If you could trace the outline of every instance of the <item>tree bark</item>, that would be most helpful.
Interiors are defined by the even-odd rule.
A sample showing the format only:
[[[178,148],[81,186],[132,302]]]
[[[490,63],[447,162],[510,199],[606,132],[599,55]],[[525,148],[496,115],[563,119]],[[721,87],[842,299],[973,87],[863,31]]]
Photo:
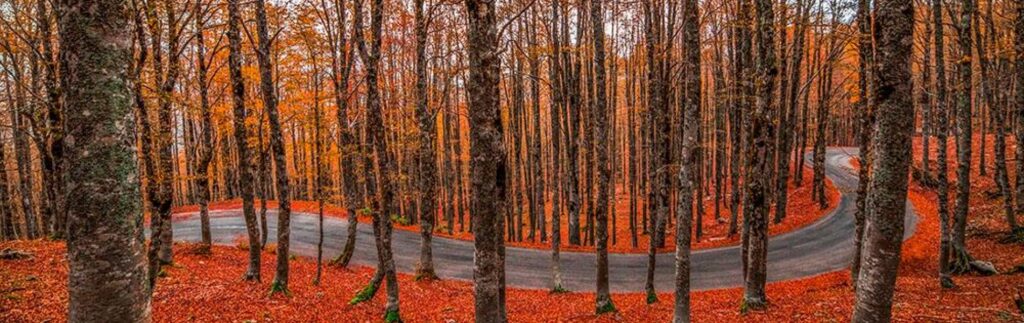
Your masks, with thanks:
[[[872,75],[872,101],[876,108],[878,117],[872,142],[875,163],[871,171],[871,185],[868,191],[862,267],[857,280],[856,300],[852,321],[857,322],[887,322],[891,320],[892,298],[900,257],[903,234],[909,169],[912,157],[906,152],[911,151],[914,120],[910,61],[912,52],[913,20],[913,7],[911,1],[875,0],[874,38],[877,44],[873,69],[880,72]]]
[[[68,157],[76,162],[68,164],[67,175],[68,193],[76,197],[69,200],[68,251],[69,268],[68,281],[68,322],[116,321],[131,322],[147,322],[151,319],[150,296],[146,283],[145,247],[142,238],[142,202],[140,198],[136,161],[132,109],[128,84],[128,68],[131,64],[130,34],[126,15],[109,14],[113,12],[127,12],[125,1],[103,0],[88,2],[62,1],[58,4],[61,14],[58,20],[60,35],[62,88],[67,89],[62,99],[67,106],[67,135],[72,138],[67,145]]]
[[[474,260],[475,264],[474,278],[475,312],[476,322],[506,322],[504,290],[504,249],[501,211],[505,209],[506,199],[507,174],[499,98],[500,58],[494,1],[465,0],[469,23],[466,46],[469,59],[469,86],[470,136],[471,210],[475,249]]]
[[[612,172],[608,160],[608,146],[610,139],[608,128],[615,125],[609,125],[608,119],[606,89],[604,13],[602,6],[602,0],[592,0],[590,6],[590,13],[594,53],[593,57],[595,92],[592,115],[594,116],[592,130],[595,141],[593,145],[593,154],[595,158],[597,175],[596,192],[597,196],[596,203],[592,207],[596,222],[596,263],[597,267],[596,292],[596,313],[601,314],[615,311],[615,307],[609,292],[607,234],[610,192],[609,182]]]
[[[228,0],[228,28],[227,37],[229,41],[229,69],[232,93],[234,138],[237,149],[239,176],[241,183],[252,183],[253,178],[251,160],[249,153],[246,119],[247,114],[245,106],[245,86],[242,74],[242,59],[240,30],[242,22],[239,10],[239,0]],[[253,186],[249,184],[243,184],[239,187],[242,200],[243,210],[248,238],[249,260],[248,268],[244,276],[245,280],[260,280],[260,252],[262,246],[253,203],[254,197]]]
[[[693,184],[695,175],[701,171],[695,156],[699,145],[698,132],[702,122],[700,111],[701,95],[701,72],[700,51],[701,47],[699,27],[698,0],[687,0],[683,3],[682,16],[682,35],[684,52],[683,67],[685,72],[683,88],[684,94],[682,102],[682,140],[680,154],[678,179],[680,184],[677,193],[678,198],[677,202],[675,242],[675,286],[674,323],[690,322],[690,273],[691,223],[694,211]],[[704,203],[699,198],[695,203]]]
[[[417,278],[430,280],[437,278],[434,270],[431,245],[433,229],[437,212],[436,180],[437,176],[437,169],[435,152],[436,114],[429,110],[427,94],[427,67],[426,42],[429,21],[424,12],[424,0],[415,0],[416,68],[416,112],[419,123],[420,132],[418,162],[419,167],[418,178],[418,184],[420,191],[420,227],[421,239],[420,262],[416,274]]]
[[[746,140],[748,149],[747,153],[748,161],[747,168],[748,174],[757,174],[746,181],[744,220],[746,226],[747,258],[747,270],[745,276],[744,303],[747,308],[754,309],[765,308],[767,300],[764,289],[767,277],[767,219],[770,201],[768,196],[771,174],[773,173],[771,159],[774,149],[772,114],[771,108],[775,107],[774,89],[775,79],[778,72],[775,59],[774,40],[774,16],[771,0],[755,0],[755,34],[757,58],[755,66],[755,84],[754,109],[750,115],[749,130]]]

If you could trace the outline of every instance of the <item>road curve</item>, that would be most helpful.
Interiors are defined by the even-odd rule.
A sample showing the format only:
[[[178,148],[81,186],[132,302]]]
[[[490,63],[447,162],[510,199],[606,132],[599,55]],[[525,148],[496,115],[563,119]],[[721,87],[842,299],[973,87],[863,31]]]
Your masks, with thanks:
[[[841,270],[848,266],[853,253],[854,214],[858,179],[848,160],[858,152],[855,148],[828,148],[826,155],[826,174],[841,194],[839,205],[828,215],[803,228],[771,238],[768,244],[768,281],[791,280]],[[696,290],[718,289],[742,286],[740,249],[736,246],[695,251],[692,256],[691,287]],[[506,276],[508,286],[529,289],[549,289],[551,285],[551,258],[549,250],[507,247]],[[473,242],[434,237],[433,248],[436,270],[441,279],[473,280]],[[609,259],[610,288],[615,292],[643,291],[645,282],[647,254],[610,254]],[[583,291],[594,289],[596,276],[595,257],[592,253],[562,251],[561,257],[564,285],[569,290]],[[315,256],[317,237],[317,218],[315,214],[298,212],[292,215],[291,230],[292,252],[302,256]],[[240,209],[211,211],[211,231],[216,244],[231,245],[246,232]],[[411,273],[419,259],[420,233],[395,229],[393,237],[394,258],[399,271]],[[346,222],[339,218],[325,217],[325,258],[330,259],[339,254],[344,242]],[[376,266],[376,253],[370,224],[360,224],[353,262],[361,265]],[[658,291],[671,291],[674,287],[674,253],[660,253],[656,257],[655,286]],[[197,215],[173,223],[174,239],[180,241],[200,241],[200,225]],[[915,232],[917,219],[908,200],[905,239]],[[269,239],[273,241],[276,234],[276,211],[268,210]]]

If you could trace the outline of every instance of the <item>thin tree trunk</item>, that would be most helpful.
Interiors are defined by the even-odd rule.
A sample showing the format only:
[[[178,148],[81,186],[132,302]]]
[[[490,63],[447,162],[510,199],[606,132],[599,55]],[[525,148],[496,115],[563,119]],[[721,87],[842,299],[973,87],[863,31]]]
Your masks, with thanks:
[[[602,0],[592,0],[590,4],[590,13],[594,53],[593,57],[595,92],[592,115],[594,116],[592,127],[594,141],[592,154],[595,158],[597,175],[596,192],[596,203],[591,206],[596,219],[596,263],[597,267],[596,292],[596,313],[601,314],[615,311],[615,307],[609,292],[607,233],[610,194],[609,182],[612,171],[608,162],[609,153],[607,147],[612,142],[607,128],[615,126],[608,123],[606,88],[604,14],[602,6]]]
[[[683,3],[683,17],[682,36],[684,49],[683,66],[685,72],[682,108],[682,140],[679,159],[680,170],[678,174],[679,186],[678,191],[675,251],[675,286],[674,323],[690,322],[690,275],[691,223],[694,211],[693,188],[694,177],[700,172],[696,154],[699,145],[698,134],[702,121],[700,111],[701,93],[701,68],[698,0],[688,0]],[[699,198],[695,203],[703,203]]]
[[[227,37],[229,41],[229,70],[232,90],[234,139],[237,147],[237,153],[240,183],[252,183],[253,178],[251,160],[249,154],[248,139],[246,121],[247,114],[245,106],[245,86],[242,74],[242,59],[240,30],[242,22],[239,5],[239,0],[228,0],[228,28]],[[254,196],[252,184],[244,184],[239,187],[242,199],[243,211],[249,243],[249,266],[244,276],[245,280],[260,280],[260,258],[261,244],[253,202]]]
[[[419,179],[418,184],[420,196],[420,227],[421,239],[420,262],[416,274],[416,278],[431,280],[437,278],[434,270],[431,245],[432,233],[437,212],[436,180],[437,172],[435,149],[436,120],[435,115],[428,107],[427,88],[427,80],[426,41],[429,21],[424,12],[424,0],[415,0],[416,68],[416,112],[419,123],[420,136],[418,160],[419,170],[417,175]]]

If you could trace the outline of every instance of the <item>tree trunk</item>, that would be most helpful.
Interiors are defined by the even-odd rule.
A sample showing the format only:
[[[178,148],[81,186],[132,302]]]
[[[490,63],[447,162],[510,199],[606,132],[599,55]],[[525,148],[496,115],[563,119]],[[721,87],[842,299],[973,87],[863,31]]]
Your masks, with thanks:
[[[940,223],[939,270],[940,285],[944,287],[952,287],[952,281],[949,275],[950,236],[949,231],[949,216],[948,149],[948,132],[950,111],[947,107],[946,90],[944,31],[943,13],[941,0],[932,0],[932,23],[934,27],[936,81],[935,85],[936,91],[936,140],[938,145],[936,157],[937,169],[937,183],[938,215]]]
[[[858,0],[857,16],[858,34],[858,47],[859,89],[860,97],[858,118],[859,136],[858,140],[860,166],[858,170],[858,184],[855,217],[855,229],[854,238],[855,250],[852,261],[851,274],[855,287],[859,274],[861,254],[863,249],[863,236],[865,228],[867,191],[871,181],[869,174],[872,163],[870,151],[874,120],[873,105],[871,99],[873,95],[870,81],[873,76],[874,60],[874,51],[872,44],[871,26],[872,22],[869,0]],[[823,202],[827,199],[823,196],[819,196]]]
[[[366,63],[365,67],[366,71],[367,137],[377,161],[376,168],[380,170],[379,176],[374,176],[372,167],[368,167],[364,170],[367,175],[367,195],[371,196],[374,228],[379,262],[377,270],[378,274],[382,274],[387,284],[387,300],[385,306],[385,322],[400,322],[398,286],[391,246],[392,223],[389,216],[395,213],[395,197],[391,174],[395,173],[396,167],[388,151],[383,120],[383,114],[378,87],[378,71],[381,54],[381,41],[383,18],[383,0],[371,0],[371,20],[370,24],[371,40],[368,50],[363,37],[356,37],[361,57]],[[362,1],[358,0],[355,18],[356,30],[362,30]],[[368,296],[372,297],[372,291]]]
[[[755,89],[754,104],[746,140],[748,149],[747,153],[748,161],[747,168],[748,174],[757,174],[746,181],[744,213],[744,223],[748,227],[746,236],[747,248],[747,270],[745,276],[744,303],[747,308],[756,309],[765,308],[767,301],[764,289],[767,276],[767,218],[770,205],[768,193],[773,166],[771,162],[774,148],[772,114],[771,108],[775,107],[774,87],[777,70],[774,46],[774,16],[771,0],[755,0],[755,33],[757,57],[755,68]]]
[[[677,210],[675,249],[675,289],[674,322],[690,322],[690,260],[691,238],[691,222],[693,215],[693,185],[695,174],[700,172],[700,164],[696,163],[696,151],[701,143],[697,140],[702,121],[700,112],[701,94],[701,69],[698,0],[688,0],[683,3],[683,22],[682,35],[684,51],[683,66],[685,72],[682,105],[682,139],[679,164],[680,165]],[[695,203],[703,203],[699,198]]]
[[[474,289],[476,322],[506,322],[504,290],[504,251],[501,212],[506,206],[507,173],[499,99],[500,58],[494,1],[465,0],[469,20],[466,43],[469,60],[469,90],[471,177],[471,210],[475,249]]]
[[[887,322],[891,320],[892,297],[899,263],[904,226],[909,168],[913,157],[906,152],[911,151],[914,119],[910,62],[912,51],[913,16],[912,3],[908,1],[876,0],[875,7],[874,39],[877,45],[875,52],[877,56],[871,69],[885,73],[872,73],[872,103],[876,106],[878,119],[872,142],[875,163],[871,170],[871,185],[868,191],[866,214],[867,224],[863,241],[862,267],[857,280],[856,295],[853,317],[853,322]]]
[[[229,41],[229,69],[233,102],[233,119],[234,135],[237,148],[239,175],[241,183],[252,183],[253,178],[251,160],[249,153],[246,119],[247,113],[245,107],[245,87],[242,72],[242,59],[240,30],[242,22],[239,10],[239,0],[228,0],[228,13],[229,17],[227,37]],[[242,200],[243,210],[249,242],[249,266],[244,276],[245,280],[260,280],[260,258],[261,244],[253,202],[254,196],[252,184],[244,184],[239,187]]]
[[[76,197],[69,200],[68,247],[69,272],[68,277],[68,322],[114,321],[133,322],[148,322],[151,318],[149,289],[146,285],[145,248],[142,238],[142,211],[135,155],[130,96],[127,82],[128,68],[131,64],[130,34],[126,15],[112,15],[111,12],[127,12],[125,1],[95,1],[91,2],[60,2],[58,25],[60,34],[62,88],[67,89],[62,100],[68,107],[66,116],[68,135],[75,139],[67,144],[68,157],[76,162],[68,164],[67,175],[68,193]]]
[[[549,59],[549,70],[550,100],[549,113],[551,133],[551,151],[552,223],[551,227],[552,233],[552,291],[557,292],[563,290],[560,266],[561,222],[562,207],[560,203],[563,197],[561,188],[563,184],[561,176],[562,168],[561,156],[562,152],[561,146],[562,136],[561,120],[563,115],[564,98],[562,88],[563,72],[560,62],[561,48],[559,40],[559,16],[560,12],[559,1],[552,1],[552,17],[550,26],[551,30],[550,38],[552,45],[552,53]]]
[[[204,36],[205,20],[203,1],[197,0],[194,14],[195,24],[195,36],[197,55],[198,82],[200,101],[201,129],[201,145],[199,149],[196,180],[198,188],[197,195],[200,211],[201,232],[202,242],[208,250],[212,243],[208,205],[210,198],[209,169],[214,147],[212,114],[208,96],[208,69]]]
[[[428,23],[424,13],[424,0],[415,0],[416,67],[416,112],[419,123],[420,132],[418,162],[419,167],[418,178],[418,185],[420,192],[420,214],[421,252],[419,266],[416,273],[417,278],[430,280],[437,278],[434,270],[431,245],[432,233],[437,212],[436,180],[437,172],[435,149],[436,120],[435,115],[428,107],[427,88],[427,68],[426,43]]]
[[[607,146],[611,140],[607,128],[615,126],[608,123],[606,88],[604,16],[602,5],[602,0],[592,0],[590,6],[590,13],[594,54],[593,58],[595,91],[592,116],[594,116],[592,127],[594,141],[593,146],[597,175],[596,192],[597,196],[596,203],[591,206],[596,219],[596,263],[597,267],[596,290],[596,313],[601,314],[616,311],[609,292],[608,261],[608,235],[607,231],[610,193],[609,181],[611,174]]]
[[[277,240],[276,254],[277,262],[274,281],[270,291],[288,293],[290,245],[290,197],[289,181],[286,163],[286,156],[281,124],[278,112],[276,90],[273,82],[272,65],[270,57],[272,44],[269,34],[265,4],[265,0],[256,0],[256,19],[259,44],[256,51],[260,74],[260,89],[270,128],[270,144],[274,158],[274,172],[276,177],[279,209],[278,213]]]
[[[973,76],[972,69],[972,35],[971,30],[975,7],[973,0],[962,0],[962,6],[959,19],[955,19],[960,50],[960,58],[956,67],[959,85],[956,100],[956,123],[957,179],[957,192],[952,221],[952,253],[954,257],[952,271],[956,273],[964,273],[970,270],[970,256],[967,250],[966,241],[966,223],[968,214],[971,176],[970,172],[972,148],[972,106],[971,101]]]

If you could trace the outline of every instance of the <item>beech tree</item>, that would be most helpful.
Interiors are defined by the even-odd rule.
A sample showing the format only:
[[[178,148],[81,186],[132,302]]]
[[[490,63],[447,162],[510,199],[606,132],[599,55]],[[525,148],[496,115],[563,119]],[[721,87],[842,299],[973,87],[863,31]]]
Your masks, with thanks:
[[[143,206],[140,196],[135,152],[133,114],[128,82],[128,71],[132,58],[128,15],[109,14],[113,12],[126,12],[126,1],[103,0],[99,1],[62,1],[58,3],[59,16],[61,83],[64,90],[62,99],[66,107],[67,158],[76,162],[68,163],[66,182],[69,196],[76,197],[68,200],[68,322],[118,321],[129,322],[145,322],[151,319],[150,296],[146,278],[145,247],[142,237],[142,220]]]
[[[698,0],[688,0],[683,3],[683,16],[682,31],[684,52],[683,67],[686,74],[684,81],[684,96],[682,102],[682,146],[679,159],[680,171],[676,217],[675,266],[675,291],[674,322],[690,322],[690,264],[691,222],[694,212],[693,208],[694,202],[692,190],[701,190],[693,185],[695,174],[700,172],[695,155],[699,142],[697,137],[701,122],[700,112],[701,90],[700,34]],[[702,199],[696,199],[697,204],[703,203]]]
[[[474,236],[474,290],[476,322],[508,322],[505,305],[504,266],[505,258],[502,210],[506,208],[507,170],[503,140],[504,132],[500,115],[500,93],[499,89],[500,63],[495,7],[495,2],[484,0],[466,0],[465,5],[469,23],[467,32],[466,45],[469,62],[468,94],[470,131],[470,175],[471,183],[470,206]]]
[[[860,270],[856,290],[856,299],[852,321],[858,322],[885,322],[891,320],[892,300],[903,239],[908,179],[911,157],[907,152],[911,150],[914,119],[910,62],[913,30],[913,6],[911,1],[891,0],[875,0],[873,34],[876,45],[872,70],[885,72],[871,73],[872,100],[877,112],[876,126],[872,138],[873,164],[871,170],[871,180],[866,199],[866,222]]]
[[[604,30],[604,12],[602,6],[602,0],[591,0],[590,17],[592,25],[594,55],[593,60],[595,79],[595,93],[593,135],[596,140],[593,153],[596,157],[597,179],[597,201],[593,206],[597,224],[596,232],[597,274],[596,313],[600,314],[616,311],[609,293],[608,274],[608,253],[607,249],[608,239],[607,233],[610,191],[609,182],[612,171],[609,164],[607,147],[610,137],[608,131],[609,126],[607,108]]]
[[[229,41],[229,69],[231,81],[233,116],[234,138],[236,142],[240,179],[244,183],[251,183],[253,178],[251,162],[249,155],[248,138],[246,122],[247,113],[245,105],[245,86],[242,74],[242,61],[240,27],[242,22],[238,0],[228,0],[228,26],[227,37]],[[260,269],[262,244],[254,207],[254,194],[252,185],[240,185],[244,217],[248,239],[249,263],[244,279],[257,281],[261,279]]]

